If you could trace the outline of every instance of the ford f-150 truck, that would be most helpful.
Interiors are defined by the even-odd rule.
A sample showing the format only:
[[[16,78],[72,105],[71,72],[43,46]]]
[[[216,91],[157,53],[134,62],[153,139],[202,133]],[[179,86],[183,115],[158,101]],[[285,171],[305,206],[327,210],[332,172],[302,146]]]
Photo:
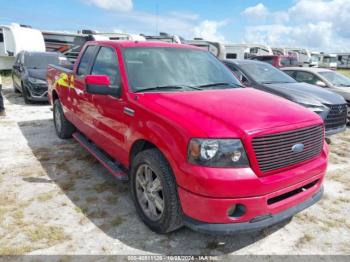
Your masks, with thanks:
[[[161,42],[98,41],[86,43],[72,69],[49,65],[47,78],[49,86],[49,98],[53,108],[54,123],[57,135],[62,139],[73,137],[90,152],[117,178],[130,181],[130,188],[137,212],[146,225],[156,232],[163,233],[172,231],[184,225],[201,232],[229,234],[236,232],[258,230],[286,220],[319,200],[323,192],[322,185],[327,164],[328,148],[324,140],[324,126],[320,117],[299,105],[279,97],[250,88],[243,88],[227,67],[207,51],[191,46]]]

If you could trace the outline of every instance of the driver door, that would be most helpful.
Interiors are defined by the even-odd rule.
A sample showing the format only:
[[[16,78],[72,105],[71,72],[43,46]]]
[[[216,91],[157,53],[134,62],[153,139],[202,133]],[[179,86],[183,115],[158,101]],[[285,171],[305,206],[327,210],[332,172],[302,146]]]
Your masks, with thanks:
[[[92,112],[91,118],[93,119],[93,124],[99,134],[99,146],[109,153],[114,158],[120,160],[120,156],[126,155],[123,151],[125,140],[125,135],[131,118],[124,113],[125,101],[123,98],[123,93],[119,98],[109,95],[102,95],[92,94],[92,102],[95,108]],[[110,80],[110,88],[122,88],[121,79],[117,54],[114,48],[105,46],[101,46],[93,62],[90,75],[107,75]]]

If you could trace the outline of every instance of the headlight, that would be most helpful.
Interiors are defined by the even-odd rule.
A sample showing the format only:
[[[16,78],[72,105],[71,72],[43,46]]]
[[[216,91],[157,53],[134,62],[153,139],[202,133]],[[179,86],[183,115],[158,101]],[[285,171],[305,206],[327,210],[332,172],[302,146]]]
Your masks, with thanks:
[[[329,108],[323,105],[315,105],[305,104],[299,103],[299,104],[316,113],[317,114],[324,120],[326,119],[328,114],[330,110]]]
[[[242,144],[240,139],[202,139],[196,138],[189,141],[188,152],[188,161],[191,163],[204,166],[217,167],[245,167],[249,166],[249,164],[245,150]]]
[[[46,84],[46,81],[43,80],[30,77],[29,76],[28,81],[30,81],[31,83],[38,84]]]

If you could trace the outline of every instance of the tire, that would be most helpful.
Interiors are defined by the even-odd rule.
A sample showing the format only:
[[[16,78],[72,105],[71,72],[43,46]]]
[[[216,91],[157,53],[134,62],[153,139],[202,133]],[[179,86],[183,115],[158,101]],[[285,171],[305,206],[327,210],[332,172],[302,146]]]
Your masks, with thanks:
[[[133,199],[137,213],[145,224],[153,231],[164,234],[175,230],[183,226],[182,219],[182,212],[177,192],[177,187],[173,173],[167,161],[160,151],[156,149],[148,149],[141,152],[132,160],[130,186]],[[144,166],[151,167],[152,175],[159,179],[162,187],[161,195],[159,191],[157,194],[163,198],[163,210],[158,218],[152,217],[144,210],[140,194],[142,190],[138,181],[137,174],[142,169],[146,167]],[[150,201],[148,197],[147,203],[149,207]]]
[[[53,113],[54,123],[57,136],[62,139],[66,139],[71,138],[76,129],[75,128],[65,117],[62,108],[61,104],[58,98],[54,102]]]
[[[21,85],[22,93],[24,100],[25,104],[30,104],[34,103],[30,100],[30,95],[27,89],[23,83]]]
[[[13,90],[15,93],[20,93],[20,92],[17,88],[15,83],[13,75],[12,76]]]

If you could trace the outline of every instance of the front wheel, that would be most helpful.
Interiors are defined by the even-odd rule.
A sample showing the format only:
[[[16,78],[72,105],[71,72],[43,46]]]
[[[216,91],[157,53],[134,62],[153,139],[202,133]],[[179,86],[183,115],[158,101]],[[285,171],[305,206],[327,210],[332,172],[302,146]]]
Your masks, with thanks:
[[[169,164],[159,150],[155,149],[150,149],[140,152],[132,161],[130,184],[131,182],[131,190],[135,206],[138,214],[146,225],[152,230],[158,233],[165,233],[173,231],[181,227],[182,225],[182,212],[178,196],[176,183]]]
[[[65,118],[61,104],[58,98],[54,102],[53,111],[54,123],[57,136],[63,139],[71,138],[73,133],[75,132],[75,127]]]
[[[21,92],[17,89],[16,84],[14,80],[14,76],[12,75],[13,90],[15,93],[19,93]]]
[[[34,103],[30,100],[30,94],[28,90],[24,84],[22,82],[21,87],[22,91],[22,95],[24,99],[25,104],[30,104]]]

